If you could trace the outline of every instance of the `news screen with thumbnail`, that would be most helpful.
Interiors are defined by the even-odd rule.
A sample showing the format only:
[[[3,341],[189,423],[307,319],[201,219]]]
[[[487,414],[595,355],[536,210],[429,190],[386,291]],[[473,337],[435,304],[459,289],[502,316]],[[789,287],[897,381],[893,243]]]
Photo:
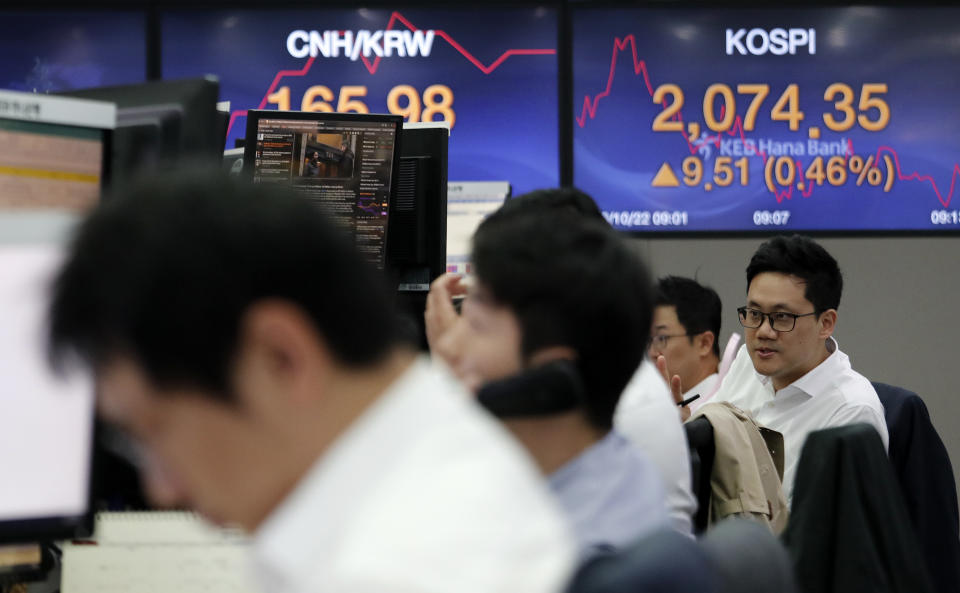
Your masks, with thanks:
[[[960,112],[956,106],[960,80],[954,73],[960,56],[957,34],[958,7],[864,7],[788,9],[576,8],[573,17],[574,114],[574,184],[596,197],[605,216],[617,228],[631,232],[736,231],[930,231],[960,229],[957,178],[960,174]]]
[[[230,100],[232,110],[226,146],[243,137],[247,109],[263,109],[395,114],[403,116],[405,122],[444,122],[450,127],[448,179],[456,181],[510,181],[515,193],[559,184],[557,70],[557,12],[555,8],[503,5],[476,10],[412,7],[364,9],[270,10],[179,10],[162,12],[163,77],[169,79],[214,74],[220,79],[221,100]]]
[[[254,183],[283,183],[291,186],[351,233],[360,252],[371,262],[382,268],[384,264],[386,236],[397,129],[397,123],[353,121],[325,121],[313,119],[269,118],[269,112],[262,113],[266,116],[257,120],[256,133],[256,148],[253,176]]]

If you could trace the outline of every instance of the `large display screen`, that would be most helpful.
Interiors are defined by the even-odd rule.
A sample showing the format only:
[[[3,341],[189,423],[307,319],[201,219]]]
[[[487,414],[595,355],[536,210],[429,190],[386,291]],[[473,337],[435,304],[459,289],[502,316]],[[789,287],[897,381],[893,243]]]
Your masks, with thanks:
[[[146,77],[145,17],[142,11],[0,11],[0,89],[45,93],[111,85],[143,82]]]
[[[954,75],[960,55],[957,30],[960,8],[821,7],[800,9],[577,9],[574,13],[574,184],[595,196],[610,223],[626,231],[884,231],[960,229],[960,201],[955,194],[960,160],[960,78]]]
[[[302,110],[400,114],[408,121],[445,121],[451,126],[448,179],[469,181],[508,180],[517,192],[558,184],[557,14],[555,9],[500,7],[482,10],[447,10],[413,9],[175,11],[162,15],[163,78],[216,74],[221,81],[221,100],[230,100],[232,111],[227,147],[244,136],[246,109]]]

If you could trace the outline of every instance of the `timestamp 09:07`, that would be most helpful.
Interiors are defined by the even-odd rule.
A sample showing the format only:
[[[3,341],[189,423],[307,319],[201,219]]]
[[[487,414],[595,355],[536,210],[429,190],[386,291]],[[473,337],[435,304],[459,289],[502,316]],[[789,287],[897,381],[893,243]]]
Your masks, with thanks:
[[[931,223],[935,225],[955,225],[960,224],[960,211],[954,210],[932,210],[930,216]]]
[[[612,226],[624,229],[653,226],[661,227],[680,226],[686,226],[689,222],[689,217],[687,211],[653,211],[625,210],[623,211],[603,211],[603,216]]]
[[[787,224],[790,218],[791,212],[788,210],[779,210],[773,211],[759,210],[753,212],[753,224],[756,226],[782,226]]]

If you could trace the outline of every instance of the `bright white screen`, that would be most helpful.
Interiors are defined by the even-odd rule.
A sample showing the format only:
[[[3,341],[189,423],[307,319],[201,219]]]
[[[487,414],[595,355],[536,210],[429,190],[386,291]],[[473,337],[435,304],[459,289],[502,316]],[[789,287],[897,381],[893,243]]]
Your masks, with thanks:
[[[26,519],[80,515],[85,512],[88,498],[94,403],[92,381],[77,371],[66,379],[57,378],[47,367],[44,349],[45,318],[50,280],[62,258],[62,247],[52,243],[33,244],[0,244],[0,426],[0,520]]]

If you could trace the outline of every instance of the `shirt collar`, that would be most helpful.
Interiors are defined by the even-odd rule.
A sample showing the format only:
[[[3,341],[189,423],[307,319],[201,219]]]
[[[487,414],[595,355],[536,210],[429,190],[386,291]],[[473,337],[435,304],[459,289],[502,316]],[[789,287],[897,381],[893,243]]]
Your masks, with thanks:
[[[814,397],[823,392],[832,384],[836,376],[838,368],[848,360],[845,354],[840,351],[838,343],[831,335],[826,341],[825,345],[829,353],[827,358],[804,375],[775,394],[782,395],[798,392]],[[774,393],[770,377],[756,373],[759,380],[770,392]]]

